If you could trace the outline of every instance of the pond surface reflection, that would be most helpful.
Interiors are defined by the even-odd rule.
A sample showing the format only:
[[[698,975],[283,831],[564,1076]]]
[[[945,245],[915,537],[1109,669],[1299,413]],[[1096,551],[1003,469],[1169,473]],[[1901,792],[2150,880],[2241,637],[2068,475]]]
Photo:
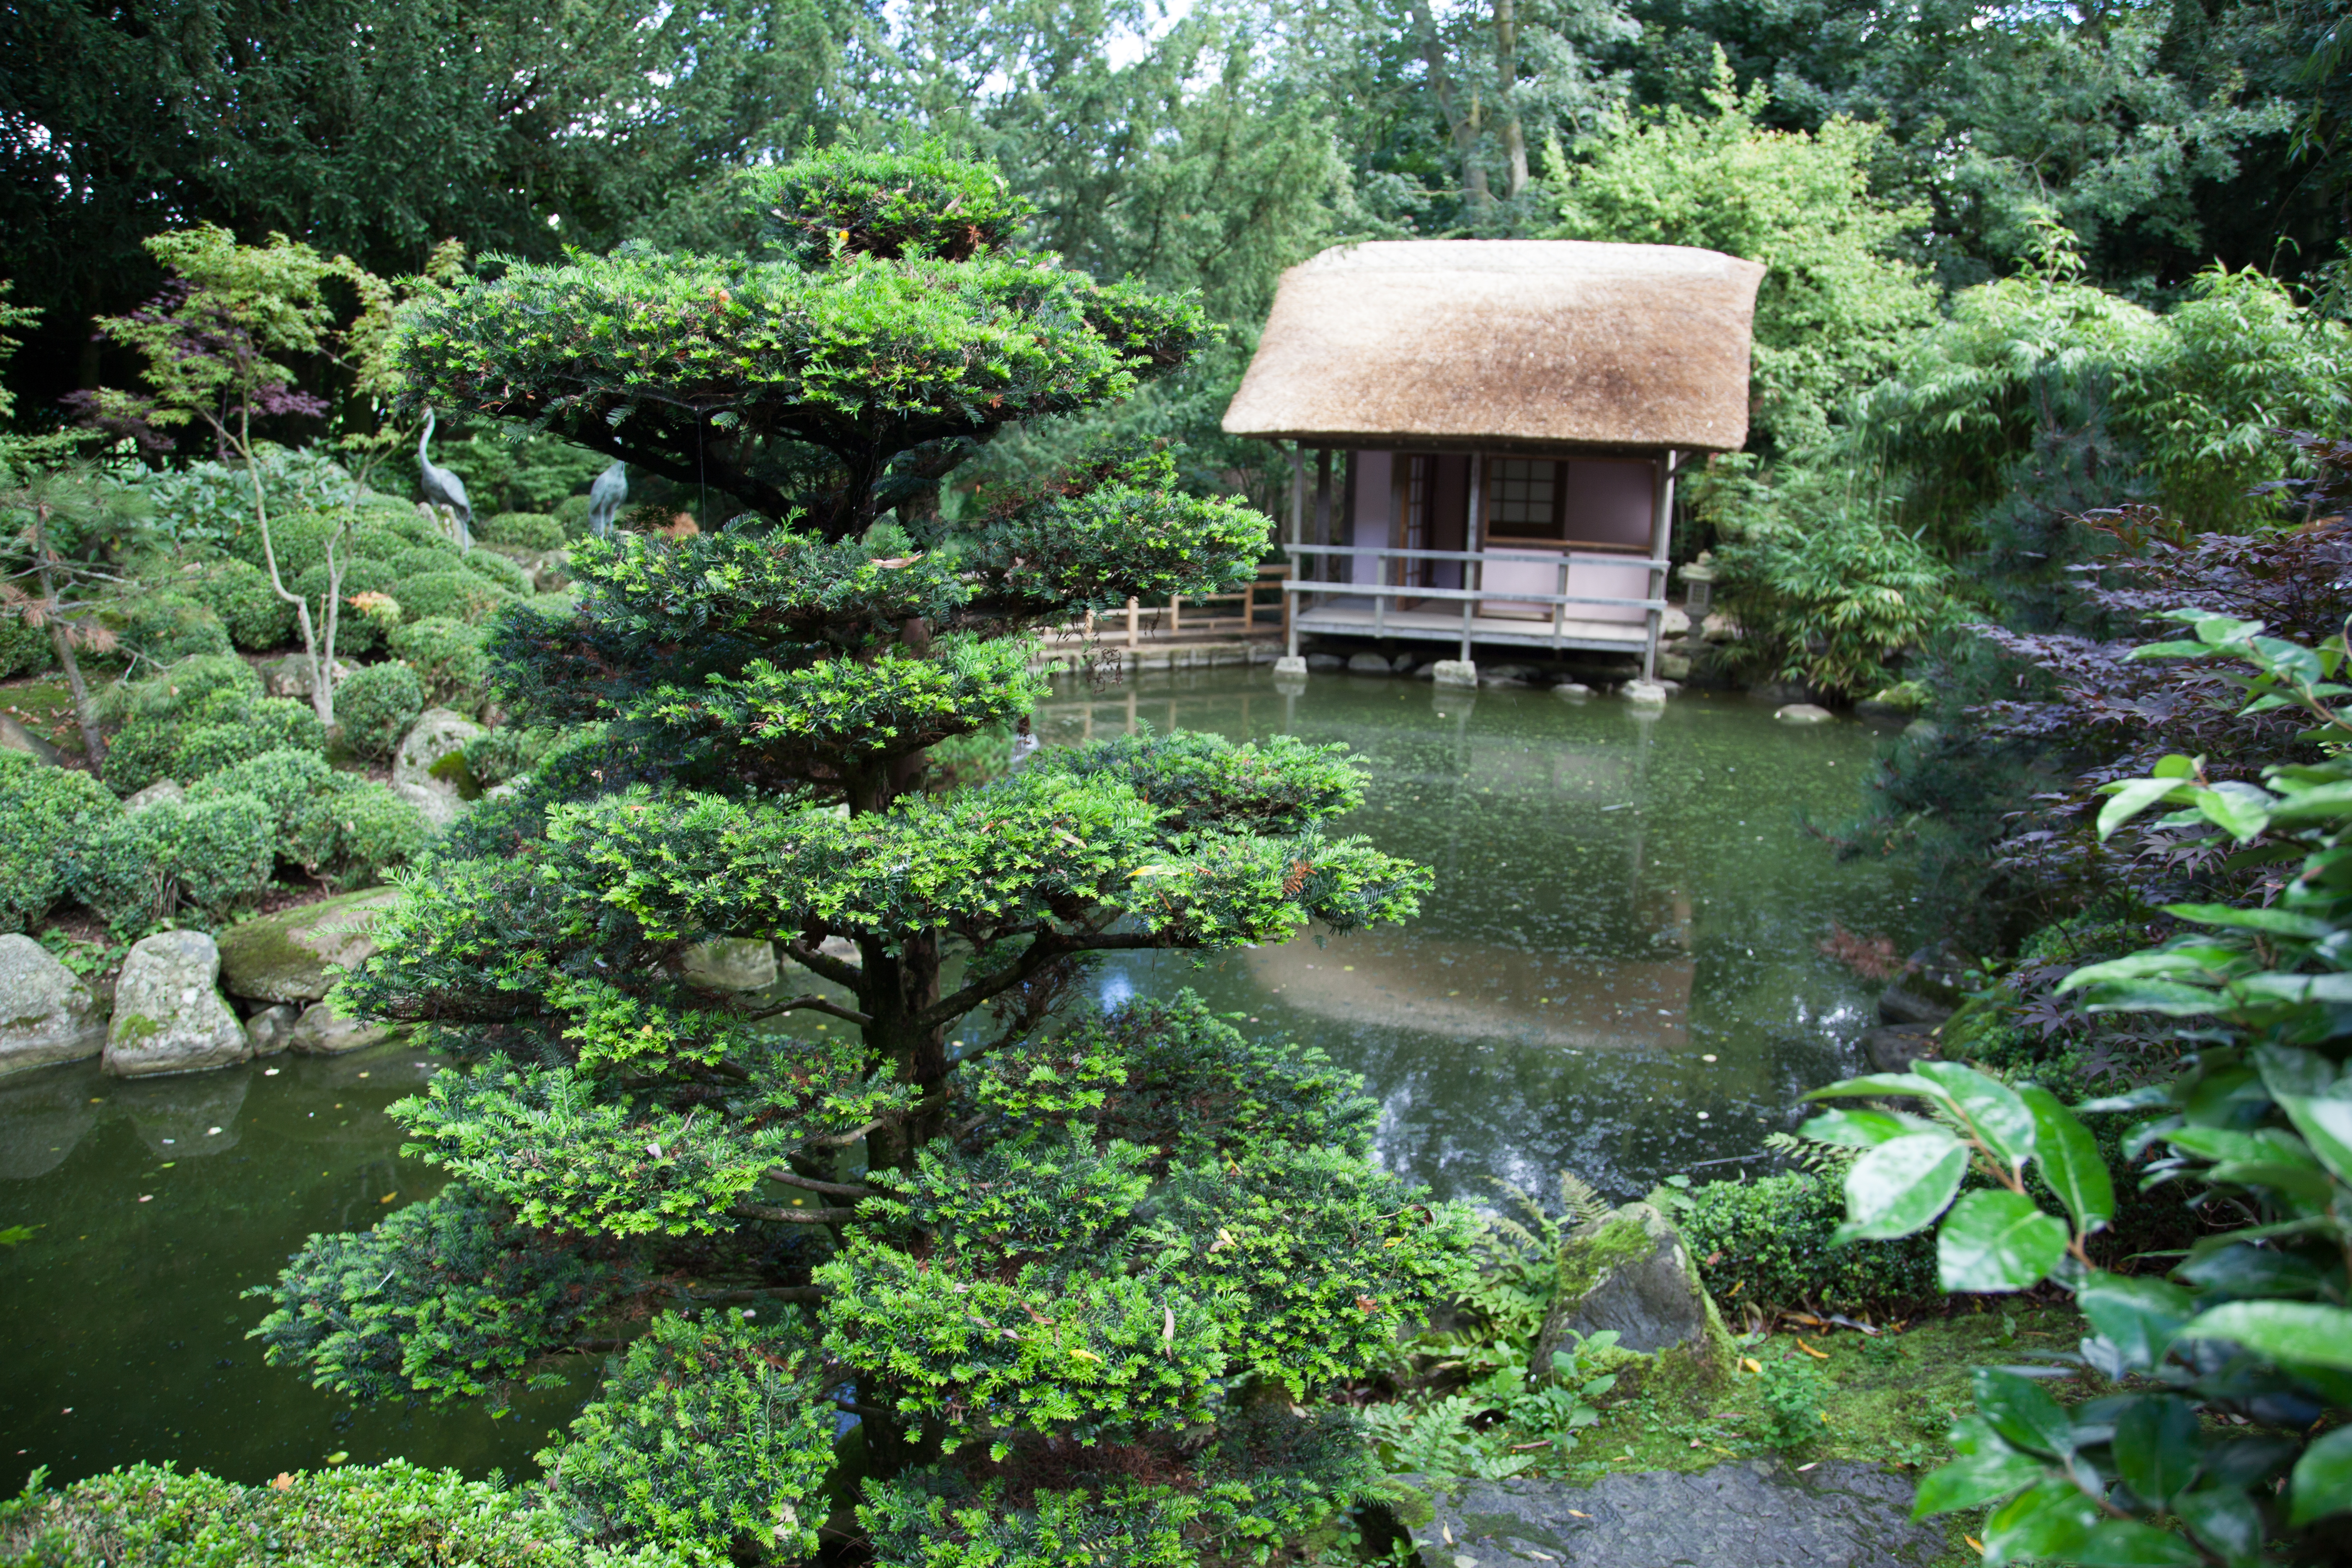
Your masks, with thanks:
[[[1855,814],[1874,738],[1859,724],[1786,725],[1759,700],[1691,695],[1648,712],[1608,697],[1571,701],[1538,689],[1445,690],[1392,679],[1321,675],[1285,691],[1264,671],[1146,676],[1130,689],[1061,682],[1035,726],[1049,744],[1124,731],[1131,722],[1258,739],[1276,732],[1348,743],[1370,777],[1364,806],[1336,826],[1433,867],[1438,885],[1412,924],[1207,958],[1166,954],[1120,958],[1101,977],[1106,998],[1195,986],[1216,1006],[1319,1047],[1366,1079],[1383,1108],[1379,1152],[1389,1164],[1452,1197],[1491,1198],[1493,1177],[1547,1187],[1563,1167],[1615,1194],[1633,1194],[1696,1163],[1754,1155],[1766,1131],[1790,1124],[1796,1096],[1852,1068],[1870,1004],[1863,986],[1817,949],[1833,921],[1866,933],[1903,929],[1908,882],[1883,861],[1838,862],[1809,823],[1838,826]]]
[[[1836,862],[1803,820],[1839,824],[1853,812],[1871,737],[1853,724],[1789,727],[1744,700],[1685,698],[1648,717],[1604,697],[1576,704],[1540,691],[1443,692],[1402,680],[1323,676],[1287,694],[1264,671],[1214,670],[1097,689],[1065,679],[1036,719],[1049,744],[1125,731],[1132,724],[1349,742],[1370,773],[1366,805],[1338,826],[1435,868],[1437,889],[1411,926],[1213,956],[1124,955],[1099,973],[1102,999],[1194,986],[1255,1032],[1292,1034],[1363,1075],[1382,1106],[1379,1156],[1447,1195],[1489,1198],[1493,1176],[1543,1185],[1563,1166],[1615,1193],[1637,1192],[1667,1173],[1752,1154],[1802,1090],[1848,1070],[1868,1005],[1861,986],[1816,951],[1833,920],[1864,933],[1900,929],[1907,889],[1886,865]],[[398,1156],[400,1136],[383,1108],[427,1077],[426,1057],[396,1045],[334,1060],[286,1058],[217,1073],[123,1084],[85,1064],[0,1079],[0,1227],[33,1226],[32,1239],[1,1250],[0,1485],[12,1493],[37,1463],[64,1480],[137,1459],[172,1459],[247,1481],[348,1456],[533,1473],[529,1456],[571,1415],[593,1364],[494,1424],[476,1407],[353,1409],[262,1361],[245,1333],[263,1310],[239,1290],[268,1279],[309,1232],[352,1229],[438,1186],[429,1169]]]

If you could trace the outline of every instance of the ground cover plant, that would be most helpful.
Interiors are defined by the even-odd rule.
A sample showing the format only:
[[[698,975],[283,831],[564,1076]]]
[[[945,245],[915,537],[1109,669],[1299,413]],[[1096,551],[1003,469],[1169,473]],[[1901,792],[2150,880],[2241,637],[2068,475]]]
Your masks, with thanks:
[[[926,750],[1024,714],[1039,689],[1024,629],[1147,594],[1211,592],[1247,574],[1265,545],[1265,518],[1174,490],[1164,454],[1114,453],[953,525],[930,502],[938,480],[1002,425],[1110,399],[1181,366],[1205,339],[1196,306],[1129,286],[1101,287],[1011,244],[1017,209],[991,169],[940,155],[839,153],[772,170],[757,193],[786,259],[747,263],[631,251],[446,289],[407,316],[399,351],[421,397],[479,401],[496,363],[506,404],[660,472],[699,447],[718,485],[754,508],[717,528],[580,542],[574,617],[506,608],[488,637],[500,698],[521,721],[561,731],[513,795],[478,805],[376,925],[377,952],[338,991],[339,1007],[412,1026],[458,1060],[394,1111],[452,1184],[363,1234],[314,1237],[277,1282],[260,1334],[271,1357],[355,1398],[502,1396],[559,1352],[629,1341],[573,1427],[542,1456],[555,1500],[596,1540],[656,1544],[698,1560],[793,1558],[845,1541],[889,1564],[1185,1563],[1337,1535],[1377,1477],[1355,1416],[1324,1396],[1385,1360],[1399,1324],[1447,1288],[1466,1251],[1465,1221],[1369,1164],[1371,1107],[1320,1058],[1246,1035],[1189,996],[1062,1018],[1100,952],[1232,945],[1410,916],[1429,874],[1320,826],[1361,797],[1359,773],[1331,748],[1146,735],[1045,753],[985,785],[932,793]],[[777,943],[801,988],[743,999],[693,985],[683,955],[717,937]]]

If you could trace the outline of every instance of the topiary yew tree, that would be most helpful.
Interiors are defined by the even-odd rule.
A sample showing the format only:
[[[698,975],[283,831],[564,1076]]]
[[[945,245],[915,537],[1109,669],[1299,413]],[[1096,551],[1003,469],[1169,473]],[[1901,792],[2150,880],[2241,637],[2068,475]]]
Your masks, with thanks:
[[[415,1026],[457,1061],[394,1110],[452,1184],[365,1234],[313,1238],[273,1289],[268,1351],[356,1397],[506,1395],[565,1350],[627,1347],[564,1441],[542,1456],[556,1496],[595,1534],[695,1553],[788,1561],[854,1536],[883,1564],[1177,1563],[1265,1551],[1332,1524],[1373,1479],[1353,1417],[1318,1396],[1385,1363],[1399,1324],[1445,1288],[1466,1252],[1464,1220],[1370,1164],[1372,1105],[1317,1055],[1247,1038],[1189,995],[1098,1014],[1073,1007],[1089,958],[1109,950],[1226,948],[1411,915],[1428,873],[1321,826],[1360,798],[1360,774],[1331,748],[1152,736],[1043,752],[994,784],[933,793],[925,749],[1024,714],[1042,691],[1025,630],[1143,595],[1216,592],[1252,571],[1267,524],[1238,503],[1181,495],[1161,456],[1113,456],[952,526],[929,501],[940,475],[1003,425],[1107,402],[1181,365],[1207,336],[1194,304],[1096,283],[1011,245],[1019,213],[991,170],[940,158],[847,153],[775,171],[763,193],[785,254],[753,261],[630,253],[510,269],[413,310],[402,349],[421,397],[535,418],[656,470],[695,458],[751,510],[713,532],[583,542],[574,619],[509,608],[491,638],[502,696],[521,721],[566,732],[514,795],[478,806],[376,926],[378,951],[338,993],[348,1011]],[[719,938],[779,943],[803,978],[800,994],[698,990],[688,952]]]

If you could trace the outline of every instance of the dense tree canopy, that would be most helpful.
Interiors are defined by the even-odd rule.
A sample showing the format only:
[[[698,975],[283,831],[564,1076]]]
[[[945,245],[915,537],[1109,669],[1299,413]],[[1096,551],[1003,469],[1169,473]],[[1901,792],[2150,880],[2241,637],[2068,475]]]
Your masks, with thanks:
[[[558,1490],[601,1534],[702,1553],[801,1554],[816,1544],[842,1414],[860,1422],[857,1524],[881,1563],[1072,1562],[1071,1533],[1118,1563],[1177,1565],[1291,1538],[1358,1499],[1371,1477],[1359,1429],[1320,1394],[1370,1368],[1461,1259],[1461,1221],[1367,1163],[1371,1107],[1318,1058],[1245,1036],[1189,998],[1059,1021],[1092,955],[1119,949],[1222,948],[1409,917],[1429,874],[1322,826],[1360,801],[1362,779],[1335,747],[1145,735],[1040,754],[993,784],[934,794],[925,752],[1024,715],[1041,689],[1025,629],[1143,595],[1214,592],[1251,569],[1267,521],[1233,501],[1184,496],[1164,453],[1107,456],[954,522],[928,504],[924,485],[1001,425],[1105,403],[1181,366],[1201,340],[1195,304],[1089,279],[1006,244],[1021,211],[991,171],[940,155],[835,153],[778,168],[757,189],[789,259],[749,264],[645,250],[506,273],[406,307],[398,348],[425,395],[491,398],[653,465],[697,460],[754,508],[714,531],[583,542],[577,616],[509,611],[490,650],[516,716],[565,735],[516,795],[476,809],[376,925],[377,952],[338,993],[359,1014],[412,1025],[459,1061],[394,1111],[453,1184],[362,1236],[315,1237],[275,1287],[269,1352],[353,1397],[502,1395],[554,1353],[650,1322],[546,1462]],[[806,989],[745,999],[697,983],[684,955],[713,940],[777,944]]]

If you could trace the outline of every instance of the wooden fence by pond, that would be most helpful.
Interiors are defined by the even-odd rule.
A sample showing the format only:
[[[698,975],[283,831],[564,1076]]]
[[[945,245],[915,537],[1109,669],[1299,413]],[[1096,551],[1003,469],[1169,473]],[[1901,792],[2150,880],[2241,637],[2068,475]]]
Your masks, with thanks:
[[[1265,641],[1271,645],[1287,641],[1292,600],[1282,586],[1291,573],[1288,564],[1261,564],[1254,579],[1230,593],[1196,597],[1172,596],[1157,604],[1130,598],[1123,610],[1087,615],[1083,620],[1048,632],[1044,640],[1045,657],[1054,658],[1096,651],[1191,648]]]

